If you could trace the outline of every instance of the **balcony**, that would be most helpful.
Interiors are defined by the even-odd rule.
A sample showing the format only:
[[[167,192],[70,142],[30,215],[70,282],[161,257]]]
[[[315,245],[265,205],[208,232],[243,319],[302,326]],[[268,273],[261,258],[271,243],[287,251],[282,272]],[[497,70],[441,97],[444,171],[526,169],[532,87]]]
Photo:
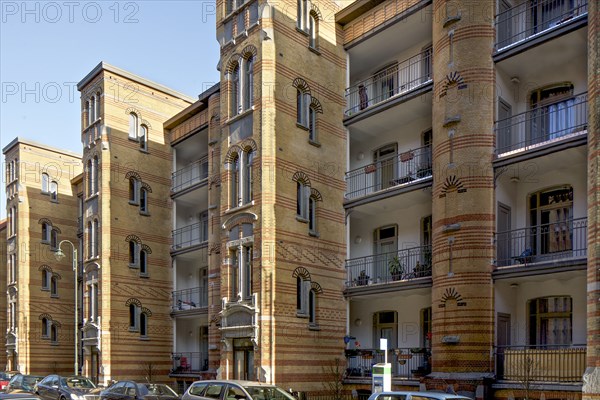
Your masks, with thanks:
[[[172,240],[171,253],[201,245],[207,245],[208,237],[208,221],[201,221],[172,231]]]
[[[431,276],[431,246],[423,246],[390,252],[351,259],[346,260],[347,279],[346,286],[348,288],[390,283],[396,281],[404,281]]]
[[[347,192],[346,199],[353,199],[371,194],[401,185],[407,185],[432,176],[431,146],[425,146],[423,147],[397,154],[391,157],[350,171],[346,173]]]
[[[557,30],[573,22],[577,21],[588,13],[588,0],[539,0],[537,1],[526,1],[500,13],[495,17],[496,37],[495,50],[499,51],[532,40],[552,31]]]
[[[196,161],[183,168],[172,173],[172,184],[171,193],[177,193],[181,191],[200,184],[206,184],[208,177],[208,157],[206,156]]]
[[[172,293],[172,313],[183,311],[194,310],[202,310],[208,308],[208,293],[205,289],[198,287],[194,288],[191,288],[174,291]]]
[[[587,218],[578,218],[564,221],[542,224],[503,232],[495,233],[496,249],[496,267],[525,266],[548,263],[570,262],[587,258]]]
[[[431,353],[430,349],[418,348],[398,348],[393,350],[388,351],[388,358],[387,362],[391,364],[392,377],[398,379],[416,379],[429,373],[430,371],[430,362],[429,360]],[[366,379],[370,380],[372,376],[372,365],[379,363],[385,363],[383,351],[372,349],[357,349],[355,350],[346,350],[346,369],[344,377],[348,381],[355,380]]]
[[[587,92],[579,95],[557,101],[511,117],[497,121],[494,128],[497,142],[497,149],[496,153],[499,158],[557,143],[566,141],[571,138],[579,137],[587,133],[588,115],[588,107]]]
[[[178,353],[172,353],[172,364],[171,375],[183,375],[196,374],[208,370],[208,354],[200,352],[180,352]]]
[[[346,89],[346,98],[347,108],[345,112],[346,118],[380,104],[386,101],[417,90],[432,82],[432,52],[430,48],[422,52],[399,63],[393,65],[365,79]]]
[[[496,347],[495,351],[496,365],[496,377],[500,380],[523,382],[580,383],[586,367],[586,345],[532,345],[530,346],[516,346]]]

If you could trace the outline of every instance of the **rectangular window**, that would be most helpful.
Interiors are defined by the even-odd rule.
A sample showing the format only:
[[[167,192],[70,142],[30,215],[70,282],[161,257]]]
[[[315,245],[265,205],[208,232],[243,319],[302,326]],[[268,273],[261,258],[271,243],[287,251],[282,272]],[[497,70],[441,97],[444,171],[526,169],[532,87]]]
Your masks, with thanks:
[[[252,247],[243,247],[244,256],[243,257],[244,268],[243,273],[243,298],[246,300],[250,299],[252,295]]]

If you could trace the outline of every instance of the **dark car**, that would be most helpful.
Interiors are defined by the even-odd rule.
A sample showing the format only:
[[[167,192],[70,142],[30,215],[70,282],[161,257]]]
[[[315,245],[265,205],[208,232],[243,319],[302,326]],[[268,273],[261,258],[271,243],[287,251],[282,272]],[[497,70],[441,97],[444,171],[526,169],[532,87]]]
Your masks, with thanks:
[[[14,393],[0,393],[0,400],[40,400],[40,397],[30,393],[18,393],[12,392]]]
[[[13,375],[5,389],[5,393],[34,393],[35,384],[42,380],[44,377],[42,376],[26,375],[20,374]]]
[[[287,392],[277,386],[269,384],[250,381],[234,380],[226,381],[209,380],[205,381],[195,381],[182,396],[182,400],[297,400]]]
[[[85,395],[100,391],[88,378],[80,376],[70,376],[48,375],[35,385],[34,393],[39,396],[44,400],[86,400]]]
[[[168,386],[164,384],[146,383],[139,383],[132,381],[118,381],[103,391],[100,396],[100,400],[178,400],[180,399],[179,395]]]

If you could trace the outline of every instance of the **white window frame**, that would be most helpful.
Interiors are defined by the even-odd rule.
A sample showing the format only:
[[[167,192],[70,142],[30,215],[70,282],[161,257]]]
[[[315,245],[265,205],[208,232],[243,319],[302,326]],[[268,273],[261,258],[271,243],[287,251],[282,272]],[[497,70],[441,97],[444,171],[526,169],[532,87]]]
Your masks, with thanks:
[[[304,221],[309,221],[309,210],[310,188],[307,184],[299,180],[297,183],[297,217]]]
[[[136,113],[132,112],[129,115],[129,128],[128,137],[130,140],[134,140],[137,141],[138,139],[139,123],[139,118]]]

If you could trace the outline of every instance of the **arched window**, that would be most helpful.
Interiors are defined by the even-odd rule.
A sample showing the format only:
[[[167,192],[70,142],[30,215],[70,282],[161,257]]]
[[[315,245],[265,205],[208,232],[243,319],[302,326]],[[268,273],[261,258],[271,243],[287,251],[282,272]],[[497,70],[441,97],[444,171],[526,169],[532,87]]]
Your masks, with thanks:
[[[315,290],[312,289],[309,291],[308,300],[309,324],[315,325],[316,323],[316,294]]]
[[[139,265],[140,271],[140,275],[145,276],[149,275],[148,274],[147,265],[147,254],[146,250],[141,250],[140,253],[140,261]]]
[[[231,113],[233,117],[241,112],[240,95],[240,71],[239,64],[236,64],[233,69],[231,73]]]
[[[314,107],[310,106],[309,109],[308,124],[309,136],[309,140],[316,142],[317,138],[316,125],[317,113]]]
[[[41,178],[42,193],[48,193],[49,191],[49,175],[46,173],[42,173]]]
[[[53,229],[50,232],[50,245],[51,249],[56,250],[57,250],[58,244],[58,234],[57,230]]]
[[[139,184],[136,178],[130,176],[129,181],[129,202],[133,204],[137,204],[138,202],[138,188]]]
[[[309,46],[314,49],[318,48],[317,47],[318,41],[318,23],[317,18],[315,14],[311,12],[308,19],[308,26],[309,42]]]
[[[140,150],[147,151],[148,131],[148,129],[146,125],[141,125],[140,128],[139,140]]]
[[[99,160],[97,156],[94,156],[93,161],[93,194],[98,193],[99,191]]]
[[[533,345],[568,345],[572,344],[572,300],[570,296],[557,296],[553,297],[546,297],[533,299],[528,301],[528,309],[529,331],[528,344]]]
[[[87,161],[87,182],[88,196],[90,196],[94,194],[93,187],[93,163],[91,159]]]
[[[53,322],[50,327],[50,339],[52,343],[57,343],[58,341],[58,329],[57,327]]]
[[[85,102],[85,104],[84,108],[82,112],[82,124],[86,129],[89,125],[89,118],[90,108],[90,104],[89,100]]]
[[[147,200],[148,193],[146,188],[142,187],[140,190],[140,212],[145,213],[149,212],[148,211],[148,205]]]
[[[99,250],[100,246],[99,227],[99,223],[98,219],[95,219],[93,223],[93,256],[97,258],[100,254]]]
[[[50,288],[49,281],[49,275],[50,275],[49,271],[45,270],[42,270],[41,272],[42,284],[42,290],[47,290]]]
[[[305,32],[307,28],[308,8],[308,1],[306,0],[297,0],[297,27]]]
[[[129,240],[129,264],[133,266],[137,264],[138,257],[137,254],[137,244],[135,241],[131,240],[130,242]]]
[[[250,203],[252,200],[252,184],[253,178],[252,173],[252,165],[254,156],[254,152],[251,150],[249,150],[243,153],[245,158],[244,163],[244,181],[243,188],[244,192],[243,201],[244,204]]]
[[[305,281],[301,276],[297,276],[296,279],[296,287],[297,313],[300,314],[305,314],[306,305],[305,304]]]
[[[96,110],[96,100],[94,96],[93,95],[90,99],[90,104],[89,102],[90,107],[89,108],[89,120],[88,125],[91,125],[96,119],[96,114],[95,116]]]
[[[298,179],[297,184],[297,214],[301,219],[308,220],[308,211],[310,192],[310,187],[304,182]]]
[[[318,232],[317,231],[316,226],[316,200],[313,196],[309,197],[308,206],[308,216],[309,232],[314,233]]]
[[[397,311],[381,311],[373,314],[373,348],[379,348],[379,338],[387,338],[388,349],[397,347],[398,325]]]
[[[57,201],[58,199],[58,185],[56,181],[52,181],[50,184],[50,197],[52,201]]]
[[[243,90],[243,109],[247,110],[251,108],[253,103],[253,67],[254,61],[253,56],[248,56],[244,61],[244,79]]]
[[[44,222],[42,224],[42,242],[49,243],[50,241],[51,233],[51,227],[48,223]]]
[[[48,319],[44,317],[45,318],[42,318],[41,322],[42,338],[48,338],[49,336],[49,323]]]
[[[57,278],[56,276],[52,276],[50,280],[50,292],[51,296],[58,296],[58,285]]]
[[[142,337],[146,337],[147,335],[147,316],[143,311],[140,315],[140,336]]]
[[[129,305],[129,329],[132,330],[137,330],[138,326],[137,325],[137,309],[138,307],[134,304],[133,303]]]
[[[239,155],[235,154],[233,159],[231,163],[230,176],[230,208],[235,208],[240,205],[239,182],[239,176],[240,160]]]
[[[138,117],[136,113],[132,112],[129,115],[129,139],[136,140],[138,140]]]

